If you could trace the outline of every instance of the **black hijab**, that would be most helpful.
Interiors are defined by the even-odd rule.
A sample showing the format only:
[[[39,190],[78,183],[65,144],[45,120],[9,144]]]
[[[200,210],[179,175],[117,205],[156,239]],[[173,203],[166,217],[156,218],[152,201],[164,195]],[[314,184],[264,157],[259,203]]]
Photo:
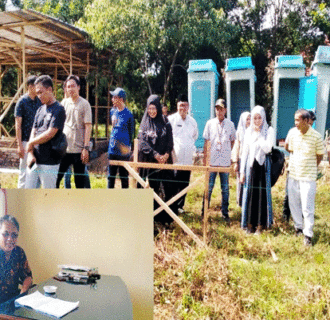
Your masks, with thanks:
[[[162,114],[162,109],[159,97],[156,95],[151,95],[147,100],[147,107],[141,122],[139,133],[138,137],[140,141],[139,145],[139,149],[143,154],[147,154],[151,155],[158,151],[159,154],[163,154],[166,152],[171,152],[173,145],[173,140],[171,127],[167,125]],[[155,118],[151,118],[148,113],[148,108],[151,104],[155,106],[157,111],[157,114]]]

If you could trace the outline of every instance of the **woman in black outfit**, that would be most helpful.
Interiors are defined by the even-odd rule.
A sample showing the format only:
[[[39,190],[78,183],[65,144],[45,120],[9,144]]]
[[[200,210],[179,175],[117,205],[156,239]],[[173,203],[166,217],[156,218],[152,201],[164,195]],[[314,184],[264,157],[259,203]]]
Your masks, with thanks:
[[[159,97],[156,95],[151,95],[147,101],[147,107],[141,122],[138,138],[139,140],[139,162],[145,162],[158,163],[163,164],[168,163],[172,163],[171,154],[173,147],[173,140],[172,129],[170,123],[166,122],[162,114],[162,110]],[[165,201],[171,198],[171,183],[172,170],[146,169],[142,168],[140,172],[141,177],[144,178],[148,177],[150,186],[157,194],[159,194],[161,181],[163,181],[165,196]],[[163,224],[172,222],[174,220],[165,212],[163,211],[154,217],[154,221],[159,222]],[[158,208],[158,204],[154,202],[154,208]]]

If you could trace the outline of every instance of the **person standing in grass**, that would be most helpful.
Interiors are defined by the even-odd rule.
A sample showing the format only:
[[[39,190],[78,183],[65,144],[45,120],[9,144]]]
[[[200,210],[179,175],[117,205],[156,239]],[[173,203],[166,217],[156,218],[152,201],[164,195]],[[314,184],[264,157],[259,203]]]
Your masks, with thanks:
[[[110,120],[112,127],[108,150],[108,159],[111,160],[128,161],[131,153],[131,147],[133,139],[134,129],[134,119],[132,113],[126,106],[126,93],[123,89],[118,87],[114,91],[110,91],[112,98],[113,108],[110,113]],[[114,188],[117,171],[119,170],[122,188],[128,188],[129,184],[128,171],[122,166],[109,165],[108,170],[108,188]]]
[[[189,108],[188,98],[186,94],[180,94],[177,101],[177,112],[169,116],[168,119],[172,127],[174,146],[174,158],[173,160],[174,164],[189,165],[193,165],[193,157],[196,150],[195,143],[198,137],[198,128],[196,120],[188,114]],[[181,170],[174,170],[174,176],[175,182],[172,186],[174,190],[173,194],[176,195],[188,186],[190,181],[191,171]],[[176,201],[174,207],[177,213],[183,213],[183,206],[184,208],[186,194]]]
[[[241,226],[249,233],[254,233],[259,234],[263,229],[270,228],[273,222],[272,202],[271,193],[271,165],[269,157],[266,156],[272,151],[275,135],[273,128],[268,126],[266,119],[265,109],[261,106],[255,106],[251,113],[251,124],[246,132],[241,160],[240,175],[241,183],[244,184],[243,190]]]
[[[34,83],[37,78],[36,76],[29,76],[27,80],[27,86],[28,92],[19,99],[16,105],[14,113],[15,118],[15,122],[16,136],[18,147],[18,154],[20,159],[19,170],[18,188],[25,189],[25,184],[27,164],[27,158],[28,154],[26,150],[27,143],[28,143],[34,120],[35,115],[38,109],[42,105],[38,97],[37,97],[35,85]]]
[[[213,166],[229,167],[231,164],[231,151],[234,144],[236,131],[233,122],[225,118],[227,110],[225,99],[217,99],[215,106],[216,117],[208,121],[204,129],[203,136],[205,140],[204,147],[204,155],[208,152],[207,147],[207,142],[210,141],[210,165]],[[229,173],[225,172],[220,172],[220,180],[222,196],[221,210],[223,218],[227,223],[231,223],[228,212],[229,200]],[[208,198],[210,204],[211,197],[217,174],[217,172],[210,172]],[[206,165],[205,161],[206,157],[204,156],[204,166]],[[202,216],[203,214],[203,208],[202,210]]]
[[[240,176],[239,171],[244,142],[244,139],[247,128],[249,128],[251,120],[251,113],[246,111],[241,114],[238,124],[236,134],[236,138],[232,152],[232,161],[234,164],[234,169],[236,173],[237,181],[237,203],[241,208],[242,204],[242,193],[243,187],[241,183],[240,182]]]
[[[289,165],[288,163],[287,171],[286,190],[285,196],[283,204],[283,211],[282,220],[283,220],[287,222],[289,221],[291,212],[290,211],[288,193],[288,183],[290,168],[289,169],[290,161],[289,159]],[[309,110],[308,112],[310,116],[309,121],[309,125],[312,127],[316,119],[315,113],[313,111]],[[287,147],[291,131],[295,128],[291,128],[293,129],[290,129],[287,135],[285,142],[285,147],[287,150]]]
[[[295,127],[290,133],[286,146],[287,151],[291,152],[290,161],[290,170],[288,184],[288,188],[289,204],[297,236],[304,234],[304,244],[311,247],[312,243],[314,221],[315,201],[316,190],[317,170],[318,166],[322,160],[324,153],[324,147],[322,138],[320,134],[309,125],[310,115],[308,110],[300,109],[295,112]]]

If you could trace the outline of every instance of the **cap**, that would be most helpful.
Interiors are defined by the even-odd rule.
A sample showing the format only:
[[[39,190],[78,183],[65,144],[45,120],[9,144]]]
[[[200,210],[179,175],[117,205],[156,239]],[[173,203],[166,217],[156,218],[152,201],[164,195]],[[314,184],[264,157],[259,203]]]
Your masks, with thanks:
[[[126,93],[125,90],[119,87],[117,87],[114,91],[110,91],[110,94],[113,96],[119,96],[117,97],[124,99],[125,101],[126,97]]]
[[[218,98],[215,104],[215,107],[219,107],[226,108],[226,104],[225,100],[220,98],[219,100]]]

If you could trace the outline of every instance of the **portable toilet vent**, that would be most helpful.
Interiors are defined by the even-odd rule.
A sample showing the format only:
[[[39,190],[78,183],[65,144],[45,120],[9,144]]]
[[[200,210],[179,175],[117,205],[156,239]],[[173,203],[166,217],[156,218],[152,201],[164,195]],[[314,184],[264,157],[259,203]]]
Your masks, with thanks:
[[[226,65],[225,69],[226,77],[225,75],[226,87],[227,113],[227,118],[234,122],[235,126],[237,127],[241,113],[245,111],[250,111],[255,105],[255,68],[252,64],[251,57],[243,57],[239,58],[231,58],[226,60]]]
[[[196,147],[200,150],[203,148],[204,142],[202,135],[207,121],[214,117],[214,108],[218,93],[219,79],[219,74],[217,71],[216,64],[210,59],[206,59],[202,60],[189,60],[188,79],[188,96],[191,114],[198,124],[199,136],[196,142]]]

